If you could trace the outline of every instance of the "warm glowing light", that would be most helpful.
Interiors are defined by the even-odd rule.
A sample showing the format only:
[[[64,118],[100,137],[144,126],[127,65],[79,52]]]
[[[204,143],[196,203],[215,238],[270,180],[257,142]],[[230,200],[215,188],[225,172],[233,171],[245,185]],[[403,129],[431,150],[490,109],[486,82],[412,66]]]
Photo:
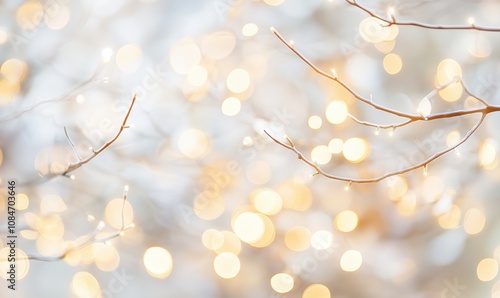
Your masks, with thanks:
[[[201,54],[200,50],[192,38],[185,38],[180,41],[171,48],[170,55],[170,63],[172,67],[177,73],[182,74],[187,74],[192,67],[199,64],[201,60]]]
[[[343,146],[343,154],[346,159],[352,163],[356,163],[360,162],[365,159],[368,155],[370,151],[369,145],[364,139],[358,138],[351,138],[346,140]]]
[[[134,217],[134,213],[131,204],[126,200],[124,205],[123,198],[115,198],[109,202],[106,206],[105,213],[107,223],[112,227],[118,230],[122,228],[122,219],[125,228],[131,224],[132,224]],[[122,214],[122,206],[123,208],[123,217]]]
[[[328,147],[329,151],[333,154],[338,154],[342,152],[343,148],[343,142],[341,139],[335,138],[329,141]]]
[[[44,21],[48,28],[52,29],[53,30],[59,30],[65,27],[68,23],[71,15],[69,7],[65,5],[58,5],[58,8],[51,11],[53,13],[46,13],[44,19]]]
[[[234,49],[236,44],[236,38],[232,32],[228,31],[218,31],[213,33],[212,33],[204,38],[201,44],[201,51],[205,57],[210,59],[219,60],[224,58],[230,55]],[[189,40],[189,45],[187,49],[192,52],[185,57],[191,56],[197,58],[199,57],[195,54],[196,50],[194,48],[195,46],[197,50],[197,48],[193,41]],[[194,65],[199,63],[199,59],[197,61]]]
[[[209,145],[209,141],[207,135],[202,131],[198,129],[191,128],[186,130],[182,132],[179,138],[178,143],[179,150],[187,157],[193,159],[201,157],[207,153]]]
[[[443,85],[457,78],[462,76],[462,70],[460,65],[455,60],[448,58],[441,61],[438,66],[436,74],[437,84],[439,85]]]
[[[223,102],[221,108],[223,114],[227,116],[232,116],[236,115],[240,112],[241,106],[241,102],[238,98],[234,97],[227,97]]]
[[[271,6],[278,6],[285,2],[285,0],[264,0],[265,3]]]
[[[109,47],[107,47],[103,49],[101,53],[101,58],[103,62],[107,62],[111,59],[113,52],[113,50]]]
[[[467,18],[469,19],[467,20],[470,25],[473,26],[474,26],[474,23],[475,21],[473,17],[469,17],[471,18]]]
[[[428,97],[426,95],[420,102],[417,111],[421,116],[427,119],[427,117],[431,114],[432,108],[431,102],[430,101]]]
[[[28,72],[28,65],[24,61],[17,59],[9,59],[2,63],[2,64],[0,68],[0,74],[12,83],[19,82],[23,81],[25,79]]]
[[[215,195],[211,197],[202,192],[202,193],[198,194],[195,199],[193,204],[193,208],[197,216],[202,219],[207,220],[212,220],[217,218],[222,215],[225,209],[225,205],[222,197],[218,195]]]
[[[303,293],[302,298],[331,298],[331,294],[328,288],[325,286],[321,284],[312,284],[305,289]]]
[[[213,264],[215,272],[221,277],[226,279],[230,279],[235,277],[239,273],[240,269],[240,261],[237,255],[227,252],[223,252],[217,256],[214,260],[214,264]]]
[[[143,53],[141,48],[138,45],[128,44],[123,46],[119,49],[116,54],[116,63],[119,69],[125,73],[130,74],[136,72],[142,64],[143,57]]]
[[[347,250],[342,256],[340,260],[340,263],[341,269],[347,272],[353,272],[357,270],[361,267],[362,263],[362,256],[360,252],[356,250]]]
[[[322,120],[321,117],[317,116],[318,115],[314,115],[309,117],[308,122],[309,127],[313,129],[317,129],[321,128],[322,124]]]
[[[323,250],[327,249],[331,247],[333,242],[333,235],[330,231],[324,230],[319,230],[314,233],[311,237],[311,246],[316,249],[319,250]]]
[[[335,227],[340,231],[345,232],[349,232],[353,231],[356,227],[358,223],[358,218],[357,214],[353,211],[349,210],[345,210],[341,212],[335,217]]]
[[[244,25],[242,29],[242,34],[245,36],[249,37],[253,36],[257,33],[259,29],[257,25],[253,23],[248,23]]]
[[[194,86],[200,86],[204,84],[207,80],[208,76],[208,72],[206,68],[197,64],[189,69],[187,76],[187,79],[190,84]]]
[[[393,51],[394,48],[396,44],[395,40],[388,40],[390,41],[385,41],[379,42],[374,44],[375,48],[380,52],[384,54],[388,54]],[[392,28],[394,25],[390,27]]]
[[[30,265],[28,258],[25,252],[21,249],[15,247],[15,252],[14,254],[16,259],[15,262],[15,273],[16,279],[20,280],[24,278],[28,274]],[[12,263],[8,261],[11,250],[10,246],[4,246],[0,251],[0,276],[5,280],[11,278],[8,272]]]
[[[460,132],[456,130],[454,130],[449,133],[446,138],[446,143],[448,147],[451,147],[455,145],[460,141]]]
[[[265,228],[265,224],[263,219],[258,214],[250,212],[243,212],[236,217],[233,224],[233,230],[240,240],[244,242],[250,243],[255,242],[261,238],[264,233]]]
[[[167,277],[171,273],[173,266],[173,261],[171,255],[169,251],[161,247],[150,247],[145,251],[143,259],[144,265],[148,273],[153,277],[162,279]]]
[[[226,81],[227,86],[229,90],[235,93],[241,93],[245,91],[249,88],[250,84],[250,76],[248,72],[244,69],[239,68],[232,70],[229,74]]]
[[[18,210],[22,210],[26,209],[29,205],[29,199],[27,195],[23,193],[19,193],[16,197],[15,208]]]
[[[101,290],[99,284],[97,280],[93,275],[85,271],[81,271],[76,273],[73,277],[71,284],[71,289],[74,295],[80,298],[93,297],[101,297]]]
[[[270,281],[271,286],[273,290],[279,293],[287,293],[293,289],[294,285],[294,280],[292,276],[286,273],[278,273],[273,276]]]
[[[461,98],[461,97],[463,93],[463,86],[457,83],[454,83],[441,90],[438,92],[441,98],[446,101],[448,102],[452,102],[456,101]]]
[[[332,155],[328,148],[328,146],[323,145],[319,145],[314,148],[311,152],[311,157],[314,162],[321,165],[329,163],[331,159]]]
[[[410,216],[414,214],[416,210],[417,197],[416,196],[414,192],[408,192],[398,201],[397,205],[397,209],[399,213],[403,216]]]
[[[388,40],[391,31],[390,27],[386,26],[385,27],[386,23],[380,20],[373,17],[368,17],[361,22],[359,26],[359,32],[362,38],[367,42],[376,43]]]
[[[477,275],[478,279],[484,282],[490,281],[497,277],[498,271],[498,264],[496,260],[491,258],[485,258],[478,263],[477,268]]]
[[[309,230],[304,227],[299,226],[291,229],[285,234],[285,243],[287,247],[291,250],[296,251],[301,251],[305,250],[310,246],[311,238],[311,234]]]
[[[95,263],[98,268],[103,271],[110,272],[114,271],[119,265],[120,261],[120,257],[118,252],[114,246],[101,243],[94,243],[92,246],[92,251],[94,258]]]
[[[245,173],[246,171],[246,176],[248,180],[252,183],[256,185],[262,185],[266,183],[271,179],[272,173],[272,169],[270,165],[266,162],[261,160],[257,160],[255,161],[250,163],[247,167]]]
[[[304,211],[308,210],[311,206],[312,202],[312,195],[311,191],[307,185],[297,182],[289,181],[279,186],[278,192],[284,200],[284,207],[292,210],[299,211]]]
[[[486,219],[484,213],[479,210],[475,208],[470,208],[466,213],[464,219],[464,229],[466,233],[471,235],[480,233],[483,229],[485,225]]]
[[[31,30],[38,26],[41,20],[43,20],[44,12],[44,8],[41,1],[27,1],[18,7],[16,14],[16,20],[18,25],[24,30]]]
[[[453,204],[448,212],[447,212],[439,217],[438,220],[439,225],[444,229],[451,229],[455,228],[459,225],[461,217],[461,213],[460,209],[457,205]]]
[[[496,157],[496,152],[497,144],[495,140],[491,138],[489,138],[484,141],[480,148],[479,153],[479,163],[482,167],[487,168],[488,168],[495,163]]]
[[[40,204],[40,210],[41,214],[47,214],[60,213],[66,211],[67,209],[66,203],[64,201],[59,195],[51,194],[47,194],[42,197]]]
[[[274,215],[278,213],[282,209],[283,205],[283,200],[279,194],[271,189],[260,189],[256,191],[251,195],[254,207],[260,212],[267,215]]]
[[[335,100],[331,102],[330,102],[327,107],[325,112],[327,120],[331,123],[334,124],[339,124],[343,122],[344,122],[348,115],[348,110],[347,106],[345,102],[340,100]]]
[[[394,176],[392,177],[391,177],[387,180],[389,185],[388,191],[389,193],[389,198],[394,201],[398,201],[401,197],[405,195],[408,189],[408,185],[407,181],[404,177],[400,176]]]
[[[390,53],[385,56],[383,60],[383,65],[386,72],[392,75],[399,73],[401,70],[403,65],[401,57],[399,55],[392,53]]]

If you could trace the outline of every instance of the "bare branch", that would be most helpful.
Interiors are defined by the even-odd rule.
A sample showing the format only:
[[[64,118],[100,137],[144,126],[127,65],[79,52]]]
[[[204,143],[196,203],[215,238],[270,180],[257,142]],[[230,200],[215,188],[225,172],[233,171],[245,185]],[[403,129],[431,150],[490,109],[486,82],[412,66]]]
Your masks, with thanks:
[[[494,27],[489,27],[479,26],[475,24],[473,19],[468,20],[469,25],[437,25],[411,21],[409,22],[397,21],[394,14],[395,13],[394,8],[388,10],[388,15],[391,18],[382,16],[374,12],[370,9],[360,4],[354,0],[344,0],[349,4],[360,9],[368,14],[373,17],[387,24],[387,26],[395,25],[402,26],[410,26],[438,30],[472,30],[490,32],[500,32],[500,28]]]
[[[112,139],[105,143],[102,147],[97,150],[92,150],[92,154],[86,158],[77,162],[78,163],[70,164],[68,167],[61,175],[66,176],[73,171],[79,168],[90,161],[98,155],[116,141],[121,134],[124,129],[129,128],[127,121],[136,100],[137,94],[134,94],[131,103],[125,116],[118,132]]]

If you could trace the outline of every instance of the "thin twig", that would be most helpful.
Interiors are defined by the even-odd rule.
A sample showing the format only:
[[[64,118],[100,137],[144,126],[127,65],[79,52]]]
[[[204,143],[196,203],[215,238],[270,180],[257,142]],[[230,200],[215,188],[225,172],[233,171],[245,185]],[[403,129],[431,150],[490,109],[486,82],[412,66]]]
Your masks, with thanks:
[[[132,101],[125,116],[118,132],[112,139],[105,143],[102,147],[97,150],[92,150],[92,154],[86,158],[77,162],[78,163],[70,164],[68,167],[61,175],[66,176],[73,171],[79,168],[90,161],[98,155],[116,141],[121,134],[124,129],[129,128],[127,121],[131,112],[133,107],[136,100],[137,94],[134,94]]]
[[[104,227],[104,222],[101,221],[93,232],[86,236],[86,239],[77,245],[66,248],[64,252],[56,256],[45,256],[38,254],[33,254],[27,255],[27,260],[34,260],[48,262],[58,261],[63,259],[71,253],[94,243],[104,243],[108,241],[123,235],[125,231],[136,226],[132,224],[125,226],[125,203],[127,198],[128,186],[125,186],[125,188],[121,213],[121,227],[119,230],[104,237],[100,238],[99,237]],[[18,258],[18,260],[22,260],[24,258]]]
[[[489,27],[475,25],[473,21],[468,24],[470,25],[437,25],[418,22],[410,21],[409,22],[397,21],[393,13],[390,13],[390,18],[382,16],[374,12],[370,9],[360,4],[354,0],[344,0],[349,4],[360,9],[368,14],[373,17],[387,24],[386,26],[396,25],[401,26],[410,26],[438,30],[472,30],[490,32],[500,32],[500,28],[494,27]]]

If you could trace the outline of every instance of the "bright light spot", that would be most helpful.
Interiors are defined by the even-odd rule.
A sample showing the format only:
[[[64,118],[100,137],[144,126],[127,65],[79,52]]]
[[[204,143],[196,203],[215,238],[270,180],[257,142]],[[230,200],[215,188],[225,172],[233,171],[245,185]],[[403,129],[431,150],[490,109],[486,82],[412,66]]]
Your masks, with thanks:
[[[234,221],[233,226],[233,230],[240,240],[248,243],[252,243],[258,241],[262,236],[264,234],[265,226],[264,220],[257,214],[250,212],[245,212],[238,215]]]
[[[228,76],[227,79],[226,83],[229,90],[235,93],[241,93],[245,91],[249,88],[250,84],[250,77],[249,72],[244,69],[238,68],[231,71]]]
[[[432,106],[430,101],[428,97],[426,95],[420,102],[417,111],[419,114],[425,118],[426,118],[430,115],[432,110]]]
[[[179,150],[187,157],[193,159],[201,157],[208,151],[209,144],[209,140],[207,136],[203,131],[196,129],[191,128],[186,130],[182,132],[179,138],[178,143]]]
[[[341,269],[347,272],[353,272],[359,269],[362,264],[362,256],[360,252],[356,250],[347,250],[342,256],[340,262]]]
[[[457,144],[460,140],[460,132],[456,130],[454,130],[448,134],[446,138],[446,142],[448,147],[451,147]]]
[[[319,145],[312,149],[311,156],[312,160],[321,165],[329,163],[331,159],[332,155],[328,148],[328,146],[323,145]]]
[[[317,129],[321,128],[322,124],[322,118],[316,115],[312,115],[314,116],[309,117],[308,122],[309,127],[313,129]]]
[[[17,59],[9,59],[2,63],[2,64],[0,68],[0,74],[4,76],[9,82],[14,83],[20,82],[24,80],[25,79],[28,72],[28,66],[24,61]]]
[[[347,106],[345,102],[340,100],[335,100],[331,102],[330,102],[327,107],[325,112],[327,120],[331,123],[334,124],[339,124],[343,122],[344,122],[348,115],[348,110]]]
[[[85,98],[84,96],[80,94],[81,95],[76,96],[75,100],[76,100],[77,103],[82,104],[85,102]]]
[[[51,194],[47,194],[42,197],[40,204],[40,213],[44,215],[50,214],[59,213],[63,212],[67,210],[67,207],[64,201],[59,195]]]
[[[215,272],[221,277],[227,279],[233,278],[239,273],[240,267],[240,262],[239,258],[235,254],[227,252],[223,252],[217,256],[214,260],[214,264],[213,264]]]
[[[312,202],[312,195],[311,191],[308,186],[302,183],[289,181],[279,186],[278,192],[283,199],[285,208],[297,211],[304,211],[308,210],[311,206]]]
[[[387,26],[383,26],[387,24],[380,20],[373,17],[368,17],[361,22],[359,26],[359,32],[361,36],[364,40],[368,42],[375,43],[381,42],[389,39],[391,29]]]
[[[444,229],[451,229],[455,228],[459,225],[461,217],[461,213],[460,209],[457,205],[453,204],[448,212],[447,212],[439,217],[438,220],[439,225]]]
[[[478,279],[484,282],[490,281],[494,279],[497,276],[498,272],[498,264],[496,260],[491,258],[485,258],[478,263],[477,268],[477,275]]]
[[[480,148],[479,153],[479,162],[481,166],[487,168],[494,164],[494,162],[495,164],[497,143],[494,139],[489,138],[484,141]]]
[[[130,74],[136,72],[142,64],[143,57],[143,53],[140,47],[132,44],[122,46],[117,52],[116,57],[116,63],[119,69],[125,73]]]
[[[302,298],[331,298],[331,294],[328,288],[325,286],[321,284],[312,284],[305,289],[303,293]]]
[[[333,242],[333,235],[330,231],[324,230],[319,230],[314,233],[311,237],[311,246],[316,249],[319,250],[324,250],[330,248]]]
[[[417,198],[414,192],[409,192],[403,196],[398,202],[397,205],[397,209],[400,214],[404,216],[409,216],[413,215],[416,209],[416,206]]]
[[[438,92],[441,98],[446,101],[448,102],[452,102],[456,101],[461,98],[463,92],[463,88],[461,84],[457,83],[454,83],[450,85],[443,89]]]
[[[113,50],[109,47],[107,47],[103,49],[101,53],[101,58],[103,62],[108,62],[110,60],[113,53]]]
[[[38,26],[44,15],[44,7],[40,1],[25,1],[22,5],[18,7],[16,14],[16,18],[17,24],[26,32],[30,32],[26,30],[31,30]]]
[[[16,197],[15,206],[16,209],[19,210],[25,210],[29,205],[29,199],[27,195],[23,193],[18,193]]]
[[[234,49],[236,44],[236,39],[233,33],[229,31],[218,31],[211,34],[204,38],[201,44],[201,51],[206,58],[217,60],[222,59],[230,55]]]
[[[15,248],[15,256],[16,258],[15,263],[16,279],[20,280],[26,276],[29,271],[30,264],[27,256],[25,252],[19,248]],[[0,276],[5,280],[10,278],[9,274],[7,273],[10,269],[11,262],[8,262],[9,254],[11,254],[11,250],[10,246],[4,246],[0,251]]]
[[[124,227],[128,226],[133,223],[134,213],[131,204],[126,200],[124,205],[123,198],[115,198],[109,202],[106,206],[105,211],[106,220],[108,224],[112,227],[116,229],[122,229],[122,205],[123,207],[123,219]]]
[[[405,195],[408,189],[408,185],[407,181],[404,177],[400,176],[394,176],[389,178],[387,181],[389,185],[388,192],[389,190],[389,198],[394,201],[398,201],[401,197]]]
[[[260,212],[267,215],[274,215],[281,211],[283,204],[283,200],[279,194],[271,189],[260,189],[252,193],[253,204],[256,209]]]
[[[232,116],[236,115],[240,112],[241,108],[241,102],[238,98],[232,97],[227,97],[223,102],[221,108],[223,114],[227,116]]]
[[[266,162],[261,160],[257,160],[253,162],[252,162],[247,166],[246,171],[246,176],[248,180],[252,183],[256,185],[262,185],[266,183],[271,179],[272,173],[272,169],[270,165]]]
[[[383,60],[383,65],[386,72],[392,75],[399,73],[401,71],[403,63],[401,58],[398,54],[390,53],[385,56]]]
[[[270,281],[271,287],[272,285],[273,290],[279,293],[286,293],[292,290],[294,286],[294,280],[292,276],[286,273],[278,273],[273,276]]]
[[[114,271],[119,265],[120,261],[120,257],[118,252],[115,247],[111,245],[107,245],[103,243],[94,243],[92,246],[92,251],[95,263],[98,268],[103,271],[110,272]]]
[[[71,289],[74,295],[80,298],[95,297],[101,297],[101,292],[99,284],[95,277],[89,273],[84,271],[80,271],[74,275],[71,284]]]
[[[475,208],[470,208],[466,213],[464,219],[464,229],[466,233],[471,235],[480,233],[483,229],[485,225],[486,219],[483,213],[479,210]]]
[[[201,60],[201,55],[200,50],[192,38],[185,38],[173,46],[170,52],[170,63],[172,67],[177,73],[182,74],[187,74],[192,67],[199,64]]]
[[[394,48],[396,44],[395,40],[391,40],[389,41],[385,41],[379,42],[374,44],[375,48],[380,52],[384,54],[389,54]]]
[[[257,25],[253,23],[248,23],[244,25],[242,29],[242,34],[245,36],[249,37],[253,36],[257,33],[259,29]]]
[[[455,60],[448,58],[441,61],[438,66],[437,69],[436,75],[437,85],[442,85],[448,83],[453,80],[457,77],[461,77],[462,75],[462,70],[460,65]]]
[[[187,75],[187,79],[190,84],[194,86],[202,86],[207,81],[208,73],[206,68],[205,67],[198,65],[194,65],[196,66],[191,67]]]
[[[278,6],[282,4],[282,3],[286,1],[284,0],[264,0],[265,3],[271,6]]]
[[[329,141],[328,147],[329,151],[333,154],[338,154],[342,152],[343,148],[343,144],[344,144],[342,140],[337,138],[335,138]]]
[[[349,232],[353,231],[356,227],[358,223],[358,218],[357,214],[353,211],[349,210],[345,210],[341,212],[335,217],[335,227],[340,231],[345,232]]]
[[[356,163],[360,162],[365,159],[368,155],[370,151],[369,145],[364,139],[358,138],[351,138],[346,140],[343,146],[343,154],[346,159],[352,163]]]
[[[67,6],[59,4],[57,9],[52,10],[50,13],[46,13],[44,16],[44,21],[48,28],[49,28],[53,30],[59,30],[66,26],[70,18],[70,10]]]
[[[170,252],[165,249],[161,247],[149,247],[144,254],[143,261],[146,269],[149,274],[154,277],[162,279],[167,277],[171,273],[173,266],[173,261]]]
[[[309,230],[304,227],[299,226],[291,229],[285,234],[285,243],[288,248],[293,251],[301,251],[305,250],[310,246],[311,238],[311,234]]]
[[[469,17],[471,18],[468,18],[468,23],[472,26],[473,26],[475,21],[473,17]]]

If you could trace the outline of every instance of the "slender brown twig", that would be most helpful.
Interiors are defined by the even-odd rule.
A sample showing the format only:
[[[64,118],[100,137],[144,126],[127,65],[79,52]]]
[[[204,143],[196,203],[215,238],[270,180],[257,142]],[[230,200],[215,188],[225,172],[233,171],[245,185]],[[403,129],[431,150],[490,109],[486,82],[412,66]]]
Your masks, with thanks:
[[[500,32],[500,28],[494,27],[477,26],[472,18],[468,20],[469,25],[437,25],[418,22],[410,21],[400,21],[396,20],[394,8],[389,7],[387,13],[387,17],[382,16],[374,12],[370,9],[365,6],[360,4],[355,0],[344,0],[349,4],[360,9],[368,14],[373,17],[387,24],[386,26],[396,25],[401,26],[410,26],[423,28],[427,29],[442,30],[472,30],[490,32]]]
[[[464,88],[465,92],[479,101],[484,107],[472,109],[451,111],[426,115],[418,114],[410,114],[391,109],[382,105],[375,103],[371,97],[367,98],[361,95],[340,79],[336,72],[332,70],[332,74],[325,72],[311,62],[282,37],[280,33],[273,28],[270,29],[277,37],[286,46],[317,73],[335,82],[340,85],[359,101],[373,107],[378,110],[406,119],[404,122],[397,124],[381,125],[361,120],[351,115],[348,116],[359,124],[371,127],[376,127],[378,130],[382,128],[394,128],[405,126],[420,121],[430,121],[449,118],[460,117],[475,114],[481,114],[481,116],[470,130],[455,144],[445,149],[439,151],[421,162],[403,169],[387,173],[376,177],[366,178],[361,178],[345,177],[326,173],[314,162],[308,159],[299,151],[290,138],[286,137],[286,143],[275,138],[267,131],[264,132],[275,142],[287,149],[292,151],[297,154],[298,158],[302,160],[317,171],[313,175],[321,175],[331,179],[345,181],[349,183],[369,183],[378,182],[386,178],[397,175],[406,173],[422,167],[426,169],[428,164],[449,152],[457,148],[469,139],[472,134],[479,128],[488,114],[500,111],[500,106],[495,106],[480,98],[471,93],[464,83],[461,78],[456,78],[430,92],[426,97],[429,98],[441,90],[454,83],[460,83]]]
[[[116,135],[97,150],[92,150],[92,154],[86,158],[82,159],[77,155],[79,161],[73,164],[70,164],[68,167],[61,175],[65,176],[69,176],[68,174],[79,168],[90,161],[98,155],[116,141],[121,134],[124,129],[129,128],[127,121],[131,112],[133,107],[136,100],[137,94],[134,94],[131,103],[120,127]]]

